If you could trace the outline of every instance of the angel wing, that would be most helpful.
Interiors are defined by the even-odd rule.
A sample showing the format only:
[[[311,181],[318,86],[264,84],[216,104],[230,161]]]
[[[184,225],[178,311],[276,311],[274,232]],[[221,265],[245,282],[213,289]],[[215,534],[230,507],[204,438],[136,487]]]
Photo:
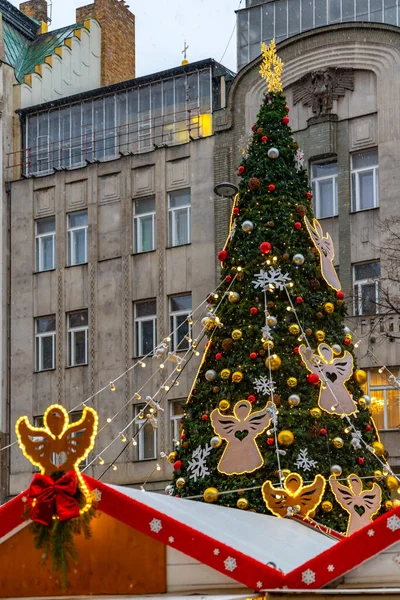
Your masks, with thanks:
[[[343,357],[338,358],[334,360],[334,365],[336,370],[343,380],[347,380],[351,375],[353,371],[353,359],[351,355],[347,350]]]
[[[296,504],[301,507],[299,513],[304,516],[316,508],[319,503],[325,488],[326,483],[324,478],[322,475],[318,474],[315,478],[313,483],[307,486],[303,486],[300,492],[296,496]]]
[[[67,459],[63,466],[63,470],[66,472],[78,465],[87,455],[92,447],[94,438],[97,432],[97,414],[91,409],[85,408],[81,419],[77,422],[69,426],[60,441],[63,448],[67,455]]]
[[[19,441],[19,446],[31,462],[38,466],[43,470],[54,470],[54,466],[51,461],[52,445],[54,441],[50,434],[41,428],[35,428],[31,426],[28,418],[23,416],[17,423],[16,428]]]
[[[236,429],[240,422],[236,417],[232,416],[226,416],[220,413],[219,409],[215,409],[211,412],[210,417],[211,423],[216,434],[220,436],[221,438],[226,439],[233,435]]]
[[[312,90],[313,90],[311,78],[311,72],[302,77],[293,84],[293,104],[295,105],[301,102],[306,106],[311,106],[312,102]]]
[[[339,68],[332,71],[332,77],[333,99],[337,99],[345,95],[346,90],[354,91],[354,73],[352,69],[347,69]]]
[[[290,501],[288,504],[288,499],[290,498],[289,494],[284,490],[274,488],[270,481],[266,481],[262,487],[262,494],[265,502],[269,510],[276,516],[285,517],[287,513],[287,508],[292,505]]]
[[[273,406],[273,402],[269,401],[264,409],[260,411],[254,413],[249,416],[245,421],[250,430],[260,433],[270,426],[272,418],[272,414],[271,410]]]
[[[299,348],[299,352],[303,361],[306,365],[309,370],[314,373],[320,376],[321,372],[320,360],[314,361],[319,358],[318,355],[314,354],[311,355],[305,345],[301,345]]]

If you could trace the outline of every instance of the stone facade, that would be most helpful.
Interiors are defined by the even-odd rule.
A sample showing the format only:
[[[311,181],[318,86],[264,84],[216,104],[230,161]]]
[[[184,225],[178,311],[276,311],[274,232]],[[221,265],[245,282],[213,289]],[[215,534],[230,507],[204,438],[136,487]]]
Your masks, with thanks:
[[[126,5],[125,0],[96,0],[92,4],[76,9],[76,22],[82,22],[90,18],[97,19],[101,26],[102,30],[101,55],[101,87],[135,78],[135,17]]]
[[[20,4],[19,8],[26,16],[39,22],[40,24],[41,22],[48,23],[48,15],[47,11],[48,7],[47,0],[30,0],[21,4]]]

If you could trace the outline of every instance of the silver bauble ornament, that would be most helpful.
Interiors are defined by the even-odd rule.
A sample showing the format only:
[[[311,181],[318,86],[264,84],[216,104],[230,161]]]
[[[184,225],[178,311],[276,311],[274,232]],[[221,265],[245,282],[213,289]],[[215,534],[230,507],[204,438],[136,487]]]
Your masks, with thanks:
[[[277,159],[279,156],[279,151],[277,148],[273,147],[268,150],[268,158],[273,159]]]
[[[242,223],[242,230],[245,232],[249,233],[254,230],[254,225],[252,221],[248,220],[247,220]]]
[[[291,407],[297,407],[300,403],[300,399],[299,395],[295,394],[291,394],[293,395],[290,395],[288,400]]]
[[[337,355],[341,354],[342,350],[340,345],[338,344],[333,344],[331,347],[335,355]]]
[[[212,370],[208,370],[205,374],[205,379],[210,382],[214,381],[216,379],[217,375],[216,371],[211,369]]]
[[[222,439],[218,436],[215,436],[211,438],[210,443],[211,447],[214,448],[218,448],[221,444],[222,443]]]
[[[174,488],[173,485],[167,485],[165,488],[165,494],[168,495],[172,496],[174,492]]]
[[[363,397],[365,401],[365,405],[367,406],[371,406],[371,400],[370,396],[366,395],[363,396]]]
[[[275,316],[271,316],[267,317],[267,323],[269,327],[275,327],[277,324],[277,320]]]
[[[351,329],[350,331],[349,327],[345,326],[343,329],[343,330],[345,334],[349,334],[351,333]]]
[[[299,253],[300,254],[295,254],[293,257],[293,261],[297,266],[301,265],[304,263],[305,259],[303,255]]]
[[[342,473],[342,469],[340,465],[332,465],[330,469],[331,474],[337,477],[341,475]]]
[[[234,304],[239,302],[240,298],[240,294],[237,292],[229,292],[228,299],[230,303]]]

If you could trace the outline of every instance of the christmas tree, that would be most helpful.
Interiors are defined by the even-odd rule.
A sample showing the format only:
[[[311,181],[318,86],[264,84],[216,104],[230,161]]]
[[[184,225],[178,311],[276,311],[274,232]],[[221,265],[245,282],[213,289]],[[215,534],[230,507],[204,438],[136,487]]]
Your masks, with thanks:
[[[337,531],[351,533],[382,512],[391,508],[390,493],[399,486],[386,462],[385,452],[360,386],[365,382],[366,374],[355,366],[352,335],[344,325],[344,296],[334,265],[333,241],[313,216],[311,192],[301,153],[293,139],[280,77],[283,66],[272,43],[268,48],[263,46],[264,59],[260,71],[267,84],[265,99],[252,130],[252,138],[238,171],[241,181],[233,207],[230,233],[224,249],[219,253],[223,281],[218,298],[209,297],[209,313],[202,322],[209,338],[197,376],[185,407],[180,447],[168,458],[174,465],[174,480],[168,491],[177,495],[284,517],[295,515],[310,518]]]

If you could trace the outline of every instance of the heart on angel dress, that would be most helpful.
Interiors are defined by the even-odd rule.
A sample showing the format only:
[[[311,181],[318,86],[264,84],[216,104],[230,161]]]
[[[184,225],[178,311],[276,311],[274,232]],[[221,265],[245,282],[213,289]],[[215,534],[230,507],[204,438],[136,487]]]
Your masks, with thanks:
[[[354,505],[354,509],[361,517],[365,512],[365,507],[363,506],[358,505]]]
[[[51,460],[51,461],[58,470],[67,460],[68,456],[66,452],[64,451],[63,451],[59,453],[56,452],[52,453]]]
[[[250,433],[246,430],[240,430],[235,432],[235,436],[239,441],[243,441],[248,435]]]
[[[333,384],[337,379],[337,375],[336,373],[332,373],[326,372],[326,376]]]

